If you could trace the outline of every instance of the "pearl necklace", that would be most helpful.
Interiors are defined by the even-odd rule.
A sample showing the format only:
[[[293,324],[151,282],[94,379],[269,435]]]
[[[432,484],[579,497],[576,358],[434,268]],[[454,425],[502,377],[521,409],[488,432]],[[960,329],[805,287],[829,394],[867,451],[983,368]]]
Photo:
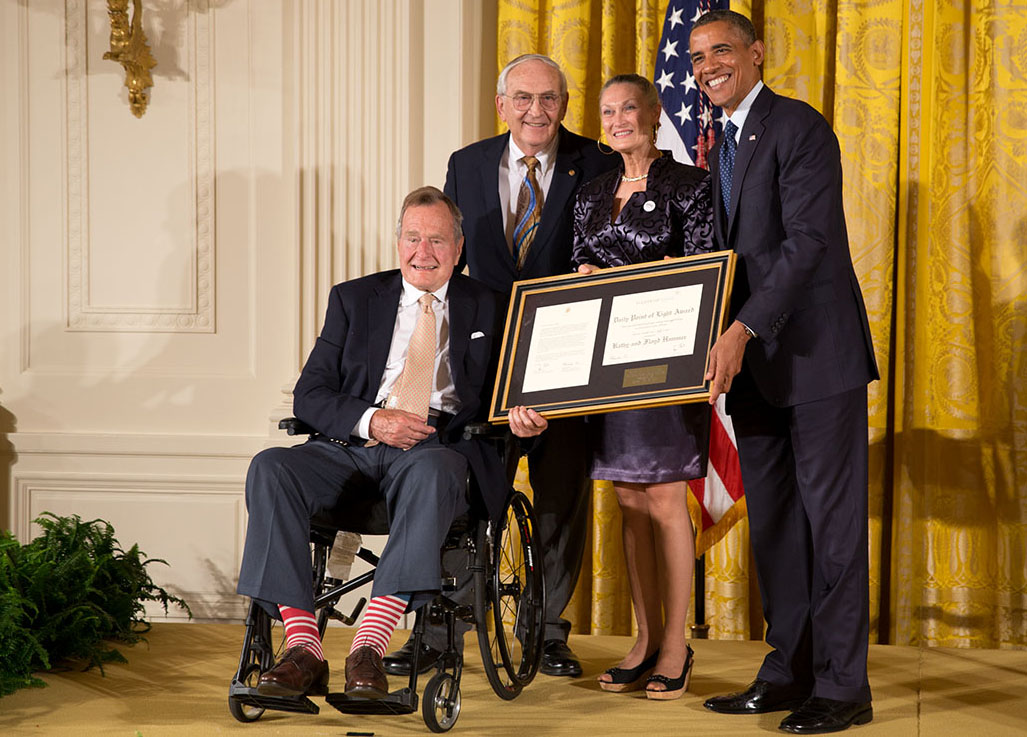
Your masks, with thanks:
[[[648,176],[648,171],[644,174],[639,176],[633,177],[629,177],[625,175],[621,176],[622,181],[626,183],[633,183],[645,180]],[[662,152],[657,151],[657,154],[653,161],[662,157]]]

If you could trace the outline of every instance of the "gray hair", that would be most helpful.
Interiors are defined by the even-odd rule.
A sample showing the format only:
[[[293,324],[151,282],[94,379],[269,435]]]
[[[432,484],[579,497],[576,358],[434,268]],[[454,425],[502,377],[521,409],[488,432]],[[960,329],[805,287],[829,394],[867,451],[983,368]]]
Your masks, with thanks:
[[[749,18],[735,11],[718,9],[703,14],[692,26],[692,32],[701,27],[716,22],[725,22],[737,31],[748,47],[757,41],[755,26]]]
[[[556,70],[559,76],[560,82],[560,95],[566,96],[568,91],[566,76],[558,64],[548,56],[537,54],[524,54],[513,59],[503,68],[498,77],[496,88],[497,95],[502,96],[506,94],[507,87],[506,85],[508,75],[512,69],[524,62],[535,60],[542,62]]]
[[[429,206],[443,202],[448,208],[453,219],[454,233],[454,240],[459,241],[462,236],[462,226],[463,216],[456,204],[440,190],[433,186],[425,186],[414,190],[405,197],[396,227],[396,234],[397,240],[401,236],[403,219],[408,208],[412,207]]]
[[[636,87],[641,94],[645,103],[653,108],[658,107],[660,103],[658,94],[655,85],[647,78],[637,74],[632,73],[630,74],[620,74],[613,77],[604,83],[600,91],[600,99],[605,91],[610,87],[616,84],[630,84]]]

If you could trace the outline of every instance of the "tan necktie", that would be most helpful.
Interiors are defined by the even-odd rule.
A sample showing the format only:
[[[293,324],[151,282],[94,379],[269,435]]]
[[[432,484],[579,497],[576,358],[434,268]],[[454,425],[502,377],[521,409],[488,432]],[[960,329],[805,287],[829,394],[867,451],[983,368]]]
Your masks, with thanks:
[[[535,237],[543,203],[543,194],[536,175],[539,162],[535,156],[526,156],[521,159],[529,169],[522,182],[518,193],[513,238],[511,246],[518,270],[522,268],[527,254]]]
[[[433,382],[436,353],[436,317],[432,307],[436,299],[431,293],[424,293],[419,300],[421,310],[408,346],[406,361],[402,372],[391,392],[386,403],[386,408],[403,410],[427,419]]]

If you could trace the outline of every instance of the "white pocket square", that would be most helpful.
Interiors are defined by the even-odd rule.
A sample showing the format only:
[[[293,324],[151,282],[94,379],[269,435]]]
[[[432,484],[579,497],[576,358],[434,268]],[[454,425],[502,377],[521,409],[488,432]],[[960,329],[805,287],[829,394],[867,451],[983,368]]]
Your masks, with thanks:
[[[475,332],[471,334],[470,339],[472,340],[480,338],[485,337],[484,333],[480,331],[475,331]]]

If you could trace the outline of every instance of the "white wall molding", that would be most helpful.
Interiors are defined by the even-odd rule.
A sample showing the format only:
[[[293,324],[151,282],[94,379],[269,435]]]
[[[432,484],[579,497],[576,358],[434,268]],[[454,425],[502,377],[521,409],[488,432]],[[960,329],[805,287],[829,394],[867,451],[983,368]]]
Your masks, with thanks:
[[[152,474],[141,475],[83,472],[34,472],[16,473],[12,497],[16,523],[14,533],[24,542],[35,535],[31,521],[48,511],[61,516],[77,514],[84,520],[101,519],[110,522],[123,550],[136,544],[149,558],[165,560],[169,565],[151,564],[147,570],[156,583],[189,603],[195,617],[240,619],[246,603],[234,591],[245,531],[246,515],[240,480],[214,476],[188,476],[181,474]],[[148,605],[147,616],[165,616],[160,606]],[[175,608],[168,611],[170,619],[186,619],[185,613]]]
[[[65,104],[67,224],[67,329],[72,331],[215,332],[214,231],[214,164],[212,96],[213,80],[212,54],[214,38],[210,30],[211,19],[206,0],[190,0],[186,24],[188,30],[184,55],[189,61],[187,76],[192,82],[192,94],[189,100],[189,169],[192,173],[191,220],[195,225],[189,258],[188,296],[184,305],[160,306],[96,304],[90,292],[91,262],[89,227],[89,175],[88,78],[97,70],[91,70],[87,55],[89,14],[106,12],[82,0],[65,0],[66,56]],[[123,237],[130,238],[136,234],[125,232]]]
[[[223,477],[211,476],[192,476],[160,474],[134,475],[72,471],[62,472],[38,472],[17,473],[15,477],[14,492],[15,508],[25,512],[16,522],[14,532],[19,539],[26,540],[31,536],[31,522],[37,515],[49,509],[39,508],[41,498],[74,496],[87,507],[90,501],[124,501],[145,497],[151,499],[181,503],[184,497],[193,498],[228,497],[227,501],[234,507],[241,502],[241,483],[237,480],[227,480]],[[153,551],[146,551],[158,557],[166,557]],[[134,542],[126,539],[120,542],[130,545]],[[229,533],[241,538],[236,529]],[[87,516],[76,511],[83,519]]]
[[[195,435],[64,433],[51,432],[41,433],[8,433],[7,438],[20,456],[47,455],[112,456],[128,457],[141,456],[183,458],[216,458],[228,460],[248,460],[267,443],[267,437],[260,435],[249,436]]]

